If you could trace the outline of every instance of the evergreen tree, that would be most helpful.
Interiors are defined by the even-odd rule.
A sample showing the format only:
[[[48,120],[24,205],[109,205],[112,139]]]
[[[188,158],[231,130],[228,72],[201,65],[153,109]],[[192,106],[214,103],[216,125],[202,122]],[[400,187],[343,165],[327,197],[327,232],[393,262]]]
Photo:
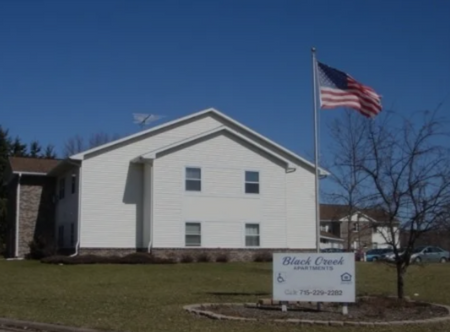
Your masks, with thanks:
[[[13,143],[11,144],[10,153],[11,156],[23,157],[27,156],[27,145],[22,143],[19,137],[16,137]]]
[[[6,189],[1,183],[3,180],[5,175],[5,171],[8,163],[8,158],[11,148],[12,143],[9,135],[8,130],[4,129],[0,125],[0,255],[4,249],[5,244],[7,227],[6,214],[7,210]]]
[[[30,145],[29,152],[30,150],[29,156],[33,158],[37,158],[41,156],[40,155],[42,148],[39,143],[38,141],[32,141]]]
[[[3,179],[4,171],[5,171],[8,160],[9,153],[11,149],[12,144],[11,139],[10,139],[8,130],[3,129],[0,125],[0,179]]]
[[[49,144],[46,148],[42,156],[43,158],[50,159],[56,159],[57,157],[55,150],[53,145]]]

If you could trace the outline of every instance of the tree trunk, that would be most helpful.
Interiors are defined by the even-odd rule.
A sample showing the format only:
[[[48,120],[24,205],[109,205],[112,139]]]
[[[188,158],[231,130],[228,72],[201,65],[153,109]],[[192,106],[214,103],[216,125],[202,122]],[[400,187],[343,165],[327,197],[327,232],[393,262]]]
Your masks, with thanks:
[[[397,293],[398,299],[404,299],[404,271],[401,265],[402,264],[397,264]]]

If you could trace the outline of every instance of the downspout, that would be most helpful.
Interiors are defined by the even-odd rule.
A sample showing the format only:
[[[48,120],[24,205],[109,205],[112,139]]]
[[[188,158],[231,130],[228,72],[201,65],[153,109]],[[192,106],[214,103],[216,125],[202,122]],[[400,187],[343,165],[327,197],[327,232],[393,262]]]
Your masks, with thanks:
[[[154,185],[154,166],[152,163],[150,171],[150,210],[149,217],[150,225],[149,230],[150,228],[149,244],[148,242],[147,252],[150,253],[152,252],[153,242],[153,206],[154,196],[153,198],[154,189],[153,191]]]
[[[78,166],[78,203],[77,224],[77,241],[75,247],[75,253],[70,256],[72,257],[76,256],[79,254],[79,250],[81,237],[81,230],[80,232],[81,226],[81,214],[82,194],[82,165],[80,164],[76,166]]]
[[[20,182],[22,175],[22,173],[18,173],[18,179],[16,193],[16,218],[15,223],[16,221],[15,238],[15,255],[14,253],[15,259],[19,257],[19,226],[20,220],[20,207],[21,189]]]

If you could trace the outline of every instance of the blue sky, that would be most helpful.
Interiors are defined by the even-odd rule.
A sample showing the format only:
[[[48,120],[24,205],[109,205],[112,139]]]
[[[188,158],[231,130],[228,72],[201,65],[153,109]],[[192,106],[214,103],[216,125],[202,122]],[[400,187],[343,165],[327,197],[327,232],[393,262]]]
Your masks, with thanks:
[[[162,114],[166,121],[210,107],[214,107],[292,150],[310,158],[313,150],[310,46],[316,46],[320,61],[349,73],[358,80],[373,87],[384,96],[384,107],[405,114],[417,110],[433,108],[450,93],[450,1],[397,0],[387,1],[299,1],[232,0],[170,1],[102,1],[32,1],[2,0],[0,6],[0,124],[27,141],[38,139],[42,144],[53,143],[60,150],[65,139],[78,134],[86,137],[95,132],[130,134],[139,130],[131,118],[134,112]],[[326,130],[327,123],[341,114],[341,110],[321,111],[321,142],[324,150],[329,140]]]

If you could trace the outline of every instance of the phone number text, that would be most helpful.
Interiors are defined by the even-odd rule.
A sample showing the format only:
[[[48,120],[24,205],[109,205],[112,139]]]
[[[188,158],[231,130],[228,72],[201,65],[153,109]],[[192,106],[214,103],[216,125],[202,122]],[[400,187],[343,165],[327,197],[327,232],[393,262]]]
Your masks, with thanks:
[[[305,289],[301,289],[295,290],[285,290],[285,295],[315,296],[342,296],[344,291],[340,290],[318,290],[312,289],[314,290]]]

